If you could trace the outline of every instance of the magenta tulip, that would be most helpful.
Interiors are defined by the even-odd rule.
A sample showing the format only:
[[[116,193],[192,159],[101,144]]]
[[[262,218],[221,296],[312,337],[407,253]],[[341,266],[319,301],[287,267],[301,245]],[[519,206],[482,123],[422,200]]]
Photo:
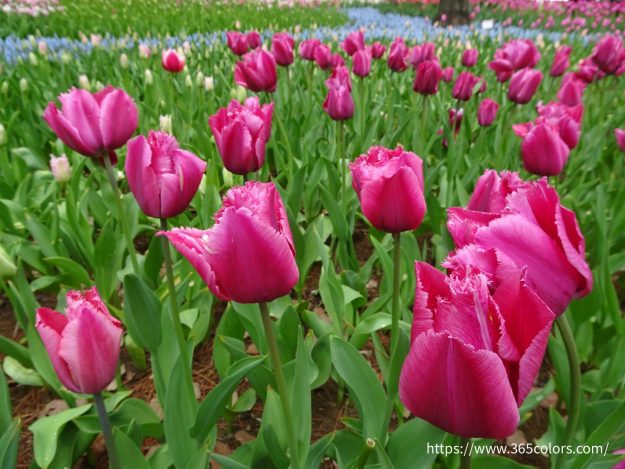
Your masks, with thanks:
[[[294,62],[294,40],[288,33],[275,33],[272,39],[271,51],[278,65],[285,67],[287,67]]]
[[[489,287],[490,280],[487,274],[474,267],[457,269],[447,276],[426,263],[416,262],[416,288],[410,350],[402,368],[399,387],[401,400],[413,414],[448,432],[465,437],[504,439],[514,433],[519,422],[518,408],[529,392],[537,375],[545,352],[554,315],[540,299],[527,285],[521,273],[511,273],[495,287]]]
[[[495,72],[497,81],[503,83],[508,81],[512,75],[514,71],[512,64],[508,60],[497,59],[489,62],[489,68]]]
[[[486,98],[480,104],[478,108],[478,112],[477,116],[479,125],[483,127],[487,127],[491,125],[496,117],[498,111],[499,105],[494,101],[492,99]]]
[[[443,74],[440,65],[437,60],[427,60],[422,62],[417,66],[415,79],[413,85],[413,90],[418,93],[424,95],[435,95],[438,91],[438,86]]]
[[[409,50],[402,38],[399,37],[394,40],[395,41],[391,44],[389,54],[387,59],[387,63],[390,69],[395,72],[401,72],[405,71],[408,67],[408,58]]]
[[[613,35],[606,35],[596,44],[592,55],[592,59],[602,72],[609,74],[614,74],[625,59],[625,51],[621,39]]]
[[[345,38],[341,44],[341,47],[349,56],[353,56],[356,52],[361,51],[365,49],[364,36],[363,31],[356,31],[351,33]]]
[[[554,56],[553,62],[550,71],[550,75],[553,77],[558,77],[564,74],[570,65],[570,55],[573,49],[569,46],[560,46]]]
[[[129,141],[125,165],[125,169],[129,186],[143,212],[149,216],[159,218],[170,218],[182,213],[188,206],[197,191],[206,167],[206,163],[195,155],[187,151],[180,149],[175,138],[163,132],[150,131],[147,138],[141,135]]]
[[[481,78],[474,75],[468,71],[462,71],[458,76],[455,83],[453,88],[452,93],[453,98],[459,100],[468,101],[478,89],[477,88],[478,84],[482,83]]]
[[[516,71],[525,68],[532,68],[536,66],[541,56],[533,41],[529,39],[515,39],[507,43],[501,48],[496,51],[495,56],[495,60],[505,60],[509,63],[513,71]]]
[[[248,41],[246,35],[237,31],[230,31],[226,33],[227,44],[230,49],[235,55],[242,56],[248,51]]]
[[[371,62],[372,58],[370,49],[363,49],[355,52],[352,57],[353,62],[352,67],[353,73],[357,76],[363,78],[369,75],[371,70]]]
[[[529,102],[537,91],[538,87],[542,81],[543,75],[539,70],[529,69],[521,69],[513,74],[512,78],[511,78],[507,95],[509,100],[517,104],[525,104]]]
[[[316,39],[310,39],[300,42],[298,50],[300,55],[304,60],[311,61],[315,61],[314,50],[322,43]]]
[[[324,111],[334,120],[339,121],[346,120],[352,117],[354,112],[354,102],[351,93],[351,86],[344,80],[331,78],[325,81],[328,89],[328,93],[324,101],[323,106]],[[340,75],[350,74],[345,68],[345,72],[339,72]],[[337,70],[341,70],[345,67],[337,67]]]
[[[375,59],[381,59],[386,51],[386,47],[385,45],[380,43],[381,42],[374,42],[371,46],[371,50],[372,58]]]
[[[276,62],[272,54],[266,51],[261,49],[249,52],[245,54],[242,61],[237,62],[234,73],[234,79],[237,84],[245,87],[254,92],[274,92],[276,88],[277,78]]]
[[[412,152],[405,151],[399,146],[394,150],[378,147],[371,147],[367,154],[362,155],[350,164],[353,186],[360,200],[363,214],[376,229],[392,233],[414,230],[420,226],[426,211],[426,205],[424,195],[424,184],[422,168],[423,164],[421,159]]]
[[[454,135],[458,134],[460,130],[462,121],[463,120],[464,110],[460,109],[450,108],[448,111],[448,119],[450,127],[453,131]]]
[[[562,81],[561,86],[557,94],[558,100],[563,104],[569,106],[575,106],[582,103],[583,95],[586,84],[583,80],[578,79],[576,75],[571,73],[571,74],[566,74]]]
[[[114,151],[124,145],[136,130],[138,123],[137,109],[133,99],[120,89],[109,86],[93,94],[85,90],[72,88],[69,92],[60,94],[61,109],[59,110],[54,102],[50,102],[42,115],[50,127],[65,144],[75,151],[85,156],[100,159],[108,153],[113,164],[117,161]]]
[[[222,300],[243,303],[257,303],[270,301],[288,294],[298,280],[298,270],[295,260],[295,252],[287,215],[278,191],[273,184],[248,181],[245,185],[232,188],[225,194],[222,207],[215,216],[215,224],[208,231],[191,228],[176,228],[158,234],[166,236],[176,249],[187,258],[208,286],[212,293]]]
[[[314,59],[318,66],[323,70],[329,70],[335,67],[334,66],[332,51],[329,46],[325,44],[320,44],[315,48],[314,53]]]
[[[167,71],[174,73],[179,73],[184,69],[185,65],[185,58],[184,54],[173,49],[169,49],[162,52],[162,67]]]
[[[447,83],[451,82],[453,80],[454,76],[454,71],[453,67],[447,67],[442,70],[442,80]]]
[[[478,59],[479,53],[477,49],[468,49],[463,52],[462,57],[462,64],[466,67],[472,67],[476,65]]]
[[[120,341],[123,330],[120,322],[110,314],[98,294],[97,289],[93,287],[82,294],[78,291],[69,291],[66,295],[66,307],[65,315],[48,308],[38,308],[36,312],[36,327],[50,358],[61,383],[68,389],[76,393],[95,394],[101,392],[114,379],[120,352]]]
[[[256,171],[263,165],[265,158],[265,147],[271,133],[271,129],[273,109],[273,103],[260,106],[258,97],[252,97],[247,99],[243,105],[236,100],[232,100],[226,108],[222,108],[209,118],[209,124],[225,168],[232,173],[243,175]]]
[[[615,130],[614,128],[615,137],[620,150],[625,152],[625,130],[617,128]]]
[[[558,102],[551,102],[546,105],[540,104],[537,107],[539,115],[538,121],[547,121],[554,125],[558,130],[560,136],[570,149],[575,148],[578,144],[581,132],[581,123],[583,115],[583,104],[579,104],[575,106],[570,107]]]
[[[262,42],[260,34],[256,31],[251,31],[245,35],[245,37],[248,47],[253,50],[258,48],[261,46]]]
[[[562,139],[556,126],[548,122],[541,122],[531,128],[524,139],[521,148],[524,167],[528,172],[539,175],[547,176],[551,176],[560,174],[564,168],[569,156],[570,150],[566,143]]]

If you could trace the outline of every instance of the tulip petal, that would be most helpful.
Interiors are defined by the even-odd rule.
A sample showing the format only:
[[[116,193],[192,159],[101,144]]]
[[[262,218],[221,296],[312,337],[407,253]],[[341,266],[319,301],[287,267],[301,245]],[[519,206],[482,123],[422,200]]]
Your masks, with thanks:
[[[473,437],[503,439],[514,433],[519,421],[519,415],[515,398],[510,387],[503,363],[495,353],[483,350],[477,350],[444,333],[434,333],[430,331],[418,336],[412,345],[401,372],[399,389],[401,400],[413,414],[451,433],[465,437]]]
[[[172,158],[176,169],[175,174],[161,176],[170,176],[177,179],[176,184],[167,184],[161,180],[161,216],[167,218],[177,215],[186,209],[195,195],[198,189],[206,168],[206,163],[195,155],[185,150],[176,149],[172,151]]]
[[[442,272],[428,264],[423,262],[415,262],[416,285],[415,296],[413,311],[413,320],[411,332],[411,342],[422,333],[432,328],[434,323],[433,316],[439,298],[444,299],[449,297],[450,293],[448,285],[445,281],[446,277]]]
[[[494,213],[489,213],[464,209],[457,207],[452,207],[447,210],[448,215],[447,228],[453,239],[456,247],[460,248],[465,246],[474,242],[476,233],[479,228],[486,226],[493,220],[501,215]]]
[[[237,174],[245,174],[257,170],[256,164],[258,161],[252,147],[252,137],[249,131],[241,121],[238,120],[233,122],[222,130],[221,141],[222,146],[220,151],[224,165],[230,172]]]
[[[152,152],[147,140],[144,136],[140,135],[128,142],[125,169],[129,186],[143,212],[147,215],[153,217],[161,217],[161,196],[159,183],[155,173],[151,165],[152,156]]]
[[[103,148],[103,140],[99,125],[100,123],[100,108],[94,96],[88,91],[81,89],[73,89],[67,93],[63,93],[59,96],[62,106],[62,112],[69,122],[72,122],[80,135],[83,142],[90,148]]]
[[[78,131],[62,114],[54,103],[50,103],[47,107],[43,116],[50,127],[65,144],[74,150],[86,156],[95,156],[98,152],[98,147],[90,147],[83,141]]]
[[[102,117],[100,123],[104,146],[109,150],[114,150],[124,145],[130,138],[137,128],[138,122],[138,118],[136,105],[128,95],[121,89],[115,89],[106,95],[102,100],[100,112]]]

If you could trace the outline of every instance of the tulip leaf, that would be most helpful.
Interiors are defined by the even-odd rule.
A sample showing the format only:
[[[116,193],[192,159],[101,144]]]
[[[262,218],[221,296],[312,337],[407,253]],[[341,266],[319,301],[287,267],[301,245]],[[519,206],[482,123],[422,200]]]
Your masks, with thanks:
[[[135,342],[141,347],[148,349],[155,354],[161,342],[161,313],[162,307],[160,302],[151,289],[135,274],[127,274],[124,278],[123,282],[125,299],[124,306],[126,325],[130,334]]]
[[[299,466],[301,467],[306,460],[310,446],[311,428],[311,400],[310,375],[309,371],[310,359],[308,352],[302,333],[301,328],[298,328],[297,335],[296,356],[293,369],[294,373],[291,396],[291,405],[295,422],[298,442],[298,454],[300,461]]]
[[[131,467],[134,469],[150,469],[151,467],[143,455],[140,448],[135,443],[127,434],[118,429],[114,429],[114,438],[120,460],[123,461],[124,467]]]
[[[19,446],[21,426],[21,422],[19,417],[11,422],[11,424],[1,433],[0,440],[0,467],[5,468],[12,468],[16,467]]]
[[[80,264],[66,257],[46,257],[44,260],[58,268],[62,272],[64,273],[63,282],[72,287],[79,289],[91,285],[92,282],[88,273]]]
[[[250,467],[226,456],[215,453],[211,453],[211,458],[222,467],[225,469],[248,469]]]
[[[398,427],[391,435],[387,444],[386,451],[394,466],[398,468],[411,467],[431,467],[438,455],[433,451],[428,451],[428,445],[442,444],[446,437],[447,433],[423,420],[418,418],[414,418]]]
[[[32,360],[31,359],[27,348],[17,343],[2,335],[0,335],[0,353],[7,356],[10,356],[19,362],[24,366],[29,368],[33,366]]]
[[[12,407],[11,403],[11,399],[5,375],[0,369],[0,434],[3,434],[8,428],[11,424]]]

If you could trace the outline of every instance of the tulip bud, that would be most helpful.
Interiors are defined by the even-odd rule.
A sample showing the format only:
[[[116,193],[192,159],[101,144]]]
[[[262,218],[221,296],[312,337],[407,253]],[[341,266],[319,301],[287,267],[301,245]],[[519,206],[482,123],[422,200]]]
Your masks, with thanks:
[[[87,76],[83,74],[82,73],[79,77],[79,87],[85,90],[89,90],[91,87],[89,80]]]
[[[353,64],[352,69],[355,75],[363,78],[369,75],[371,68],[371,62],[372,58],[370,49],[362,49],[355,52],[352,56]]]
[[[69,181],[71,177],[71,168],[67,156],[63,154],[58,157],[51,155],[50,164],[51,171],[56,181],[60,183],[65,183]]]
[[[288,33],[275,33],[272,39],[271,51],[278,65],[286,67],[292,64],[294,60],[294,40]]]
[[[185,86],[189,87],[187,88],[192,88],[193,86],[193,82],[190,76],[190,75],[187,74],[185,77]]]
[[[276,62],[272,54],[261,49],[246,53],[242,61],[237,62],[234,73],[234,79],[237,84],[249,89],[254,92],[274,92],[276,88],[277,78]]]
[[[162,58],[161,62],[164,69],[167,71],[174,73],[179,73],[184,69],[185,65],[185,58],[184,54],[177,51],[173,49],[167,49],[162,52]]]
[[[200,71],[198,71],[195,78],[195,85],[199,87],[203,85],[204,79],[204,74]]]
[[[538,70],[526,68],[514,73],[510,81],[508,92],[508,99],[518,104],[526,104],[531,100],[541,82],[543,77],[542,73]]]
[[[126,69],[127,69],[129,65],[129,61],[128,56],[124,53],[123,52],[120,56],[120,64],[121,68]]]
[[[618,128],[614,130],[616,140],[620,150],[625,152],[625,130]]]
[[[204,78],[204,87],[206,91],[212,91],[214,88],[214,80],[212,76],[209,76]]]
[[[63,51],[61,54],[61,59],[64,64],[68,64],[72,61],[72,57],[70,53],[66,51]]]
[[[477,49],[468,49],[463,52],[462,59],[462,64],[466,67],[473,67],[477,62],[479,53]]]
[[[480,126],[486,127],[490,126],[493,122],[496,116],[498,109],[499,105],[494,101],[486,97],[480,104],[478,110],[478,122]]]
[[[21,91],[23,92],[27,92],[29,88],[29,84],[27,80],[25,78],[21,78],[19,82],[19,86]]]
[[[38,44],[38,52],[42,55],[47,55],[48,51],[48,46],[46,42],[44,41],[40,41]]]
[[[481,81],[480,77],[475,76],[471,72],[467,71],[462,71],[458,76],[452,90],[452,95],[455,99],[459,100],[468,101],[473,95],[477,90],[477,86]]]
[[[17,268],[15,264],[12,259],[2,246],[0,244],[0,278],[4,278],[13,277],[17,272]]]
[[[151,56],[152,52],[150,48],[150,47],[145,44],[139,44],[138,48],[140,57],[147,59]]]
[[[38,60],[36,55],[32,52],[30,52],[29,55],[29,61],[32,66],[37,66],[38,64]]]
[[[5,128],[3,124],[1,122],[0,125],[0,146],[1,146],[5,145],[7,141],[7,137]]]
[[[5,80],[2,84],[1,89],[2,93],[6,95],[8,93],[9,89],[9,83],[6,81]]]
[[[153,83],[153,75],[150,69],[145,69],[144,75],[145,77],[145,84],[148,85],[152,85]]]
[[[172,132],[172,119],[171,115],[160,115],[159,120],[160,130],[165,133],[171,134]]]
[[[544,122],[532,127],[523,141],[521,146],[524,168],[531,173],[543,176],[553,176],[561,173],[568,159],[570,150],[566,143],[562,140],[556,127],[550,123]]]
[[[413,87],[414,91],[423,95],[435,95],[438,91],[438,85],[443,75],[440,65],[437,60],[426,60],[418,64],[416,71],[415,82],[414,80]]]

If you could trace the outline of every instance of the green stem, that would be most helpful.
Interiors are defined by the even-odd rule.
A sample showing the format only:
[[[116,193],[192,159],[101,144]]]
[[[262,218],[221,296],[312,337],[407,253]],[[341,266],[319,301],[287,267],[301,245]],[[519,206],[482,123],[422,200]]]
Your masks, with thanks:
[[[372,439],[368,437],[361,451],[356,464],[356,469],[360,469],[364,468],[367,461],[368,460],[372,450],[374,449],[376,444],[375,440]]]
[[[471,439],[469,438],[461,437],[460,440],[461,447],[460,460],[460,469],[471,469],[471,450],[470,452]]]
[[[99,392],[93,395],[95,404],[104,436],[108,454],[109,462],[112,469],[121,469],[122,467],[117,452],[110,423],[101,393]]]
[[[135,249],[134,247],[133,240],[123,208],[122,203],[122,195],[118,187],[113,167],[111,163],[109,154],[107,153],[103,155],[103,160],[105,165],[107,176],[108,178],[114,193],[114,197],[117,209],[119,222],[120,222],[126,241],[128,251],[135,274],[140,276],[140,270]]]
[[[342,121],[337,121],[337,160],[339,167],[339,173],[341,176],[341,200],[343,212],[343,216],[347,217],[346,185],[347,174],[346,162],[344,156],[343,144],[344,136],[344,127]]]
[[[187,386],[187,391],[192,401],[195,401],[195,396],[190,368],[191,364],[188,355],[182,327],[180,320],[179,308],[177,303],[175,282],[174,281],[173,266],[169,244],[166,237],[161,237],[162,242],[164,262],[166,271],[166,276],[169,293],[170,303],[170,309],[171,319],[174,325],[175,333],[180,355],[183,363],[183,372]],[[166,218],[160,218],[161,231],[167,231],[168,225]]]
[[[286,144],[287,154],[288,159],[287,164],[289,176],[289,181],[292,181],[294,176],[294,159],[288,135],[284,126],[279,112],[278,113],[274,106],[273,118],[277,123],[279,129]]]
[[[262,320],[267,341],[269,348],[269,353],[281,402],[286,428],[290,453],[291,466],[295,469],[299,469],[298,447],[297,446],[296,434],[291,407],[282,365],[277,344],[276,338],[274,334],[272,322],[268,308],[267,303],[261,302],[259,304]]]
[[[578,355],[574,337],[569,323],[565,315],[562,314],[556,318],[556,324],[563,340],[569,363],[570,383],[570,394],[567,411],[568,417],[564,435],[560,445],[568,445],[573,439],[578,424],[580,408],[581,386],[581,375]],[[556,467],[562,467],[565,458],[557,457]]]

